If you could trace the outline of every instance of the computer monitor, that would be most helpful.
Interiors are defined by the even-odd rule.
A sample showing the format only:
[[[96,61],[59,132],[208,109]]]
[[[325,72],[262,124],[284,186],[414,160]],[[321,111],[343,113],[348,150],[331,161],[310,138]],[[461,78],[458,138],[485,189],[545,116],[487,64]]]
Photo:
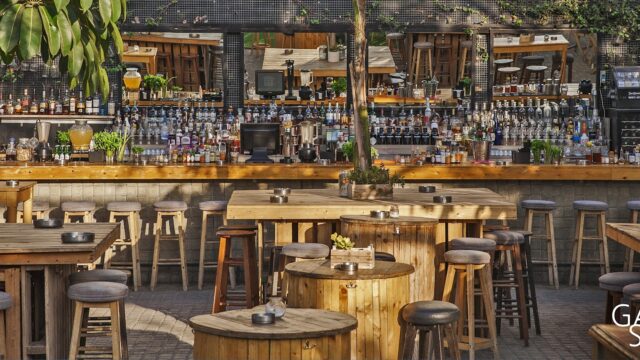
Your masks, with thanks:
[[[267,153],[270,155],[279,154],[281,150],[280,145],[280,123],[250,123],[248,124],[241,124],[240,132],[241,138],[241,150],[243,154],[253,154],[255,148],[266,148]]]
[[[285,76],[283,71],[275,70],[256,70],[255,74],[256,90],[256,94],[267,97],[274,97],[285,93]]]

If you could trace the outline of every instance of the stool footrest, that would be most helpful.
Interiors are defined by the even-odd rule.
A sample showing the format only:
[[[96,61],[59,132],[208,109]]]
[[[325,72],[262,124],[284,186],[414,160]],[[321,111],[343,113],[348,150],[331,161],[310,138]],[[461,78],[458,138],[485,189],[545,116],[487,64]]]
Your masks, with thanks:
[[[159,259],[157,265],[182,265],[180,259],[161,259],[160,261]]]

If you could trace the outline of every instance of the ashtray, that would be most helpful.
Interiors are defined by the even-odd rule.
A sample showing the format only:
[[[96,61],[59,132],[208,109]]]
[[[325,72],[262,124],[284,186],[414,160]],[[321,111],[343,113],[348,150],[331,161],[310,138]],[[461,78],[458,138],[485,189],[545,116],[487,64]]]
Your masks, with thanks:
[[[330,163],[331,162],[327,159],[320,159],[319,161],[318,159],[318,164],[322,166],[328,166]]]
[[[255,324],[264,325],[271,324],[275,323],[275,319],[276,319],[275,315],[272,313],[253,313],[251,317],[252,323]]]
[[[35,220],[33,224],[35,229],[53,229],[62,228],[63,224],[62,220],[58,219],[37,219],[39,220]]]
[[[506,166],[507,164],[507,162],[503,160],[500,160],[495,162],[496,166]]]
[[[288,198],[287,196],[273,195],[270,198],[270,202],[272,203],[281,204],[288,203]]]
[[[353,273],[357,271],[358,269],[358,263],[352,262],[344,262],[346,263],[341,263],[336,265],[335,269],[349,273]]]
[[[433,199],[434,203],[441,203],[439,204],[451,203],[452,201],[452,196],[445,196],[442,195],[438,196],[434,196]]]
[[[19,185],[19,181],[15,180],[7,180],[6,182],[6,186],[13,187],[17,187]]]
[[[285,197],[291,194],[291,189],[289,188],[274,188],[273,191],[274,195],[283,196]]]
[[[200,34],[194,33],[190,33],[189,36],[189,38],[197,39],[200,38]]]
[[[434,186],[419,186],[418,190],[419,190],[420,193],[435,193],[436,191],[436,187]]]
[[[90,243],[94,241],[95,235],[94,233],[86,232],[66,232],[61,234],[61,238],[63,243]]]
[[[381,219],[385,219],[389,218],[390,214],[389,211],[377,210],[372,210],[371,212],[370,210],[370,215],[372,218]]]

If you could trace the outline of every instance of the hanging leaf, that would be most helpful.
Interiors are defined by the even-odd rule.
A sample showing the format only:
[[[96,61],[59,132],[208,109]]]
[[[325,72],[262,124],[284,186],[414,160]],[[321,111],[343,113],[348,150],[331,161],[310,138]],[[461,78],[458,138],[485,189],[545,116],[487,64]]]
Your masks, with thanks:
[[[83,62],[84,60],[83,47],[81,42],[77,42],[73,47],[69,60],[69,76],[74,77],[78,76],[82,68]]]
[[[73,37],[71,25],[67,16],[65,12],[60,12],[56,17],[56,21],[57,23],[61,41],[61,53],[65,56],[69,55],[73,44]]]
[[[20,4],[15,4],[9,8],[0,20],[0,48],[5,54],[9,54],[16,46],[18,42],[20,29],[21,17],[24,7]]]
[[[101,16],[102,20],[105,24],[111,22],[112,10],[111,0],[98,0],[98,4],[100,16]]]
[[[121,9],[122,19],[120,20],[124,21],[126,20],[127,12],[127,0],[121,0]],[[117,1],[115,0],[114,0],[112,1]]]
[[[69,5],[70,0],[54,0],[54,4],[56,9],[58,12],[65,8]]]
[[[80,10],[81,8],[82,12],[86,12],[90,9],[93,2],[93,0],[80,0]]]
[[[112,22],[111,27],[111,36],[113,40],[117,53],[122,53],[123,51],[123,42],[119,29]]]
[[[22,16],[20,30],[20,37],[19,52],[22,59],[29,59],[35,56],[39,53],[42,39],[42,22],[38,10],[33,7],[25,7]]]
[[[111,22],[116,24],[119,20],[122,13],[122,5],[120,0],[111,0],[111,5],[112,9],[111,16]]]
[[[60,49],[60,34],[57,25],[53,20],[47,9],[43,6],[39,6],[38,8],[42,22],[43,27],[45,31],[46,36],[50,54],[57,55]]]

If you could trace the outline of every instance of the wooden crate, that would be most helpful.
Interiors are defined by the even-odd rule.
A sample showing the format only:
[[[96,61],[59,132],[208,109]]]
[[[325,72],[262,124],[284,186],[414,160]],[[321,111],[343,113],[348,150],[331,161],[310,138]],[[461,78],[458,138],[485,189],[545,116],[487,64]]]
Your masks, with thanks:
[[[534,35],[532,34],[521,34],[519,37],[519,42],[521,45],[524,44],[528,44],[534,41]]]
[[[358,263],[359,269],[373,269],[375,264],[375,252],[373,246],[371,245],[366,248],[353,248],[349,250],[344,250],[333,248],[331,249],[330,258],[330,264],[333,269],[339,264],[347,262],[353,262]]]

